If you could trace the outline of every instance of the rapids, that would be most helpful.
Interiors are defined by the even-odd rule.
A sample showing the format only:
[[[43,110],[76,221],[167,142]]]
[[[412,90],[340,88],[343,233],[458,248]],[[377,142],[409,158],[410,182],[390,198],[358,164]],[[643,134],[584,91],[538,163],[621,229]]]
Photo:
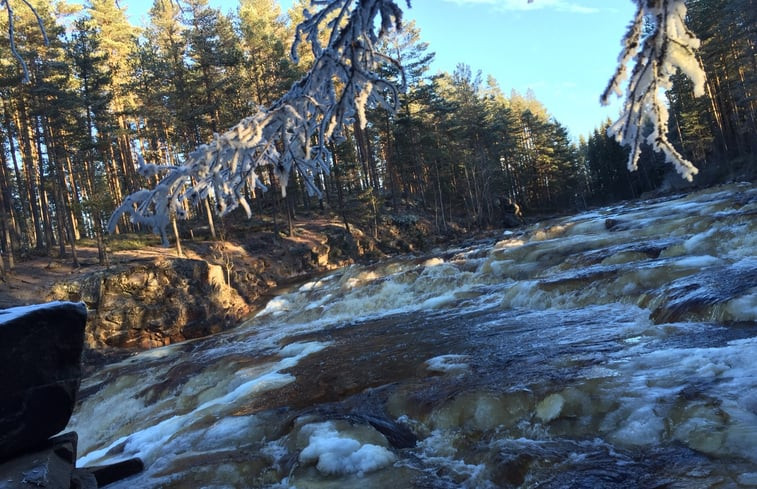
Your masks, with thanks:
[[[145,461],[146,471],[111,487],[128,488],[498,488],[757,488],[757,186],[736,184],[677,197],[629,203],[544,222],[466,247],[349,268],[315,279],[271,300],[259,314],[236,329],[212,337],[147,351],[106,368],[83,381],[80,401],[69,428],[79,433],[79,466],[100,464],[137,456]]]

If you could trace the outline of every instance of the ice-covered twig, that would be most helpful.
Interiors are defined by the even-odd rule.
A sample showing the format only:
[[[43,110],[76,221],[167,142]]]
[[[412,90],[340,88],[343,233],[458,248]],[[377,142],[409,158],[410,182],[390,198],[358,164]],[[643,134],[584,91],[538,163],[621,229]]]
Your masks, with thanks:
[[[393,0],[311,0],[311,5],[320,9],[315,13],[305,12],[305,20],[298,26],[292,51],[295,56],[302,39],[307,41],[316,59],[309,72],[280,99],[267,108],[260,108],[256,114],[241,121],[234,127],[193,151],[179,167],[168,167],[139,163],[141,173],[167,172],[154,190],[141,190],[129,196],[114,212],[108,226],[112,233],[122,213],[129,213],[133,221],[150,227],[160,233],[164,241],[171,214],[183,217],[185,201],[195,204],[206,197],[212,197],[218,212],[224,214],[241,205],[249,215],[249,206],[244,198],[244,186],[250,184],[265,188],[258,179],[256,169],[271,164],[284,192],[292,170],[300,173],[310,194],[320,193],[314,179],[319,172],[328,172],[330,157],[328,143],[339,138],[343,127],[357,120],[361,125],[365,124],[365,107],[380,105],[396,111],[399,91],[405,80],[387,80],[380,73],[380,65],[399,64],[374,50],[378,40],[385,31],[401,27],[402,10]],[[327,46],[320,45],[319,33],[329,33]]]
[[[656,151],[661,151],[682,177],[690,181],[699,171],[675,149],[667,137],[668,109],[661,92],[672,87],[671,77],[679,68],[693,83],[695,96],[704,95],[705,74],[704,69],[696,54],[700,41],[685,25],[686,7],[683,0],[637,0],[637,12],[624,39],[618,68],[601,97],[602,104],[607,105],[612,94],[622,96],[622,84],[628,80],[625,100],[620,118],[608,128],[608,134],[619,142],[631,148],[628,164],[629,170],[636,170],[640,155],[642,142],[646,141]],[[642,134],[643,126],[646,121],[651,121],[652,131],[646,138]],[[626,65],[633,59],[635,63],[629,79]],[[649,31],[645,34],[645,22]]]

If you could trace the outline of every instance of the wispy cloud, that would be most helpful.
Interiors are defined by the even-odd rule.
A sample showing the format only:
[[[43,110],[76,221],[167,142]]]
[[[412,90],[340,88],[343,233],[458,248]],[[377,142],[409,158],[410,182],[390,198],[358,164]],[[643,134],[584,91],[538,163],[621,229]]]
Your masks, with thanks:
[[[491,5],[498,10],[505,11],[524,11],[546,9],[550,9],[558,11],[585,14],[597,13],[600,9],[584,6],[579,3],[568,0],[535,0],[529,3],[528,0],[443,0],[445,1],[462,5],[469,4],[486,4]]]

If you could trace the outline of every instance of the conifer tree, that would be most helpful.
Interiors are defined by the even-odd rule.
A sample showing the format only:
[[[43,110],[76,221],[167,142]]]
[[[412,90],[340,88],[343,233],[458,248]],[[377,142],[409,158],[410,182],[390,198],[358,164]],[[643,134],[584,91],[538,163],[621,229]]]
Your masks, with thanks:
[[[273,105],[274,110],[266,113],[285,114],[280,109],[296,107],[291,101],[307,92],[310,99],[300,97],[299,114],[319,114],[301,117],[308,129],[304,133],[291,126],[273,153],[263,143],[251,151],[261,151],[252,160],[253,164],[236,180],[228,172],[230,186],[208,180],[204,169],[189,173],[199,187],[181,191],[187,175],[174,173],[157,193],[138,193],[139,202],[150,201],[136,212],[145,218],[144,223],[161,227],[166,221],[159,217],[167,210],[186,212],[180,196],[190,200],[208,190],[222,212],[245,203],[241,198],[252,168],[274,163],[275,174],[286,182],[293,171],[298,171],[309,190],[318,193],[315,174],[330,167],[329,140],[354,137],[363,166],[360,172],[364,187],[378,188],[382,163],[375,139],[380,133],[367,121],[366,105],[389,102],[396,109],[399,98],[397,89],[373,63],[390,68],[394,63],[375,49],[380,36],[401,18],[400,6],[393,0],[332,0],[317,3],[318,10],[307,14],[298,30],[298,39],[308,39],[316,64],[305,80]],[[611,129],[621,140],[634,146],[630,163],[638,161],[640,140],[647,140],[678,164],[678,169],[690,178],[695,172],[671,144],[666,135],[667,109],[658,99],[659,87],[670,87],[673,68],[681,68],[692,81],[696,94],[702,93],[703,73],[693,54],[699,42],[683,23],[686,12],[682,0],[657,0],[650,2],[638,0],[639,9],[628,34],[619,69],[603,98],[616,91],[626,74],[625,64],[635,56],[638,67],[631,71],[631,92],[624,116]],[[456,164],[436,165],[436,170],[444,170],[452,188],[457,190],[479,222],[484,222],[487,208],[486,188],[493,180],[487,176],[501,172],[485,132],[487,121],[467,117],[474,122],[461,136],[474,143],[470,149],[451,140],[446,146],[471,163],[469,167]],[[552,149],[538,142],[538,136],[553,133],[554,138],[561,139],[559,128],[532,111],[521,114],[520,188],[530,188],[535,198],[552,200],[551,182],[558,167]],[[213,77],[201,57],[196,57],[190,67],[184,64],[186,49],[180,57],[186,73],[197,76],[205,99],[193,98],[199,91],[187,89],[184,94],[201,112],[184,114],[187,122],[186,140],[192,145],[207,140],[202,135],[203,120],[198,115],[215,113],[205,119],[208,124],[222,130],[217,102],[223,91],[211,81],[223,79],[223,68]],[[115,89],[112,113],[117,114],[116,150],[110,160],[121,166],[107,173],[126,175],[133,169],[129,144],[128,97]],[[232,131],[214,139],[215,149],[210,145],[197,154],[216,154],[206,162],[212,166],[214,162],[230,170],[236,166],[234,159],[242,148],[227,144],[227,138],[238,138],[241,128],[268,127],[261,121],[272,121],[263,110],[259,122],[245,121]],[[92,12],[109,12],[117,24],[122,13],[113,0],[97,0],[92,2]],[[722,117],[724,128],[728,122],[741,128],[750,116],[734,104],[731,117]],[[648,135],[642,135],[644,106],[652,111],[652,132]],[[460,105],[464,117],[483,99],[477,94]],[[201,40],[189,40],[188,45],[195,54],[214,50],[198,48]],[[21,137],[22,151],[34,157],[35,147]],[[201,23],[197,8],[192,17],[195,30],[200,31]],[[169,196],[167,207],[155,200],[157,195]],[[42,220],[49,226],[44,203],[40,202]],[[141,171],[148,174],[157,168],[144,164]],[[419,181],[428,180],[428,174],[417,171]],[[103,31],[110,25],[104,18],[99,18]],[[646,20],[651,29],[644,34],[641,27]],[[322,69],[337,69],[327,76]],[[743,148],[744,138],[734,141]],[[299,52],[300,43],[295,43],[294,53]],[[294,146],[302,147],[303,151],[293,152]],[[376,18],[381,18],[381,26],[373,23]],[[536,165],[530,168],[524,164],[529,161]],[[282,132],[266,133],[265,138]],[[200,6],[203,0],[190,0]],[[317,145],[310,146],[313,135]],[[114,63],[113,72],[121,69]],[[536,187],[522,182],[535,182]]]
[[[136,47],[135,40],[139,30],[129,23],[124,10],[115,0],[90,0],[90,5],[87,11],[92,25],[100,36],[100,48],[106,60],[111,81],[110,89],[113,97],[110,107],[110,115],[115,119],[115,126],[108,132],[110,138],[116,143],[109,148],[110,157],[103,160],[108,168],[108,174],[115,176],[109,180],[110,189],[116,201],[121,201],[125,192],[123,188],[124,181],[128,191],[132,189],[135,183],[134,163],[131,151],[131,129],[130,118],[135,112],[137,102],[133,94],[129,89],[131,85],[131,72],[129,66],[129,60]]]
[[[277,2],[273,0],[241,0],[238,12],[239,24],[238,28],[241,34],[244,60],[244,73],[252,92],[243,94],[249,99],[248,109],[252,109],[257,106],[265,106],[282,96],[291,85],[303,73],[292,64],[288,54],[288,48],[292,40],[292,29],[288,26]]]
[[[75,77],[78,82],[77,92],[78,96],[79,118],[82,129],[79,136],[79,152],[83,178],[78,180],[80,185],[74,185],[72,191],[74,195],[83,194],[82,206],[87,212],[96,240],[100,264],[106,264],[107,258],[104,236],[104,220],[114,207],[108,186],[103,183],[107,181],[105,161],[109,158],[108,148],[111,142],[108,136],[115,125],[109,115],[109,107],[113,100],[111,72],[107,70],[107,55],[100,45],[100,35],[93,24],[86,19],[79,19],[75,24],[69,44],[69,52]]]

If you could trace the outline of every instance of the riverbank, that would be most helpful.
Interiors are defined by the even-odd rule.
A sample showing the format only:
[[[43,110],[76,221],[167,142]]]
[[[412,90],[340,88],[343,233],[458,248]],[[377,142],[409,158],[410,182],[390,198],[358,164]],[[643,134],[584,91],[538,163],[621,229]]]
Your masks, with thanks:
[[[54,300],[83,301],[89,309],[86,344],[90,350],[110,351],[119,349],[127,351],[142,350],[209,335],[235,326],[261,307],[277,290],[319,274],[354,263],[374,261],[401,253],[414,252],[457,241],[472,236],[458,229],[443,236],[432,233],[433,227],[426,219],[402,220],[384,227],[383,233],[374,238],[352,224],[349,232],[337,219],[316,219],[296,224],[294,236],[276,235],[269,229],[252,227],[247,223],[237,223],[227,231],[225,240],[185,239],[182,243],[182,256],[174,249],[148,245],[110,252],[108,267],[98,264],[97,249],[90,246],[77,246],[79,266],[74,267],[70,257],[36,257],[20,261],[0,285],[0,308],[41,303]]]

